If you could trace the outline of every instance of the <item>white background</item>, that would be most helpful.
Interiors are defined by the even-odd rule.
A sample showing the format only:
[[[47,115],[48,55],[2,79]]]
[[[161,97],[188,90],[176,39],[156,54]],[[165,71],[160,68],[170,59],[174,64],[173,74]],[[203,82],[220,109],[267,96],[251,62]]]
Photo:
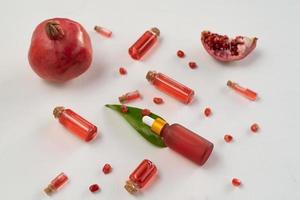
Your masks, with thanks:
[[[91,1],[81,0],[57,1],[22,1],[10,0],[1,2],[0,13],[0,93],[0,199],[16,199],[36,200],[47,199],[42,190],[52,178],[62,171],[69,175],[71,181],[64,188],[50,198],[57,200],[122,199],[188,199],[192,200],[201,199],[246,199],[265,200],[300,199],[299,112],[300,93],[299,84],[299,38],[300,32],[299,19],[300,1],[263,1],[259,0],[243,1],[234,0],[220,1],[140,1]],[[77,79],[61,85],[50,84],[40,79],[30,68],[27,57],[32,32],[37,24],[46,19],[54,17],[67,17],[80,22],[88,31],[92,41],[94,52],[93,64],[88,71]],[[169,120],[170,123],[178,122],[212,141],[216,145],[213,154],[203,167],[199,167],[167,148],[163,149],[156,148],[142,138],[116,113],[104,107],[105,103],[118,103],[117,96],[136,89],[140,90],[144,99],[130,104],[138,107],[147,108]],[[222,64],[212,59],[205,51],[200,43],[200,32],[205,29],[230,35],[244,35],[255,36],[259,38],[256,50],[242,61],[228,64]],[[53,118],[52,111],[57,104],[71,108],[97,125],[101,135],[92,143],[85,143],[70,134]],[[194,89],[196,93],[196,100],[190,105],[184,105],[158,91],[146,81],[145,75],[148,70],[155,70],[163,72]],[[123,185],[130,173],[143,158],[148,158],[156,164],[159,170],[159,176],[154,183],[135,198],[123,190]],[[127,53],[129,46],[146,30],[155,25],[161,29],[161,37],[158,45],[140,62],[132,60]],[[258,92],[261,99],[257,102],[251,102],[228,89],[225,84],[229,78]],[[100,25],[113,30],[113,37],[107,40],[93,31],[94,25]],[[99,183],[103,191],[92,195],[88,190],[89,184]],[[114,171],[106,176],[100,171],[105,162],[111,163]],[[260,123],[261,131],[257,134],[252,134],[248,127],[254,122]],[[242,179],[243,186],[237,189],[231,185],[232,176]],[[213,109],[213,116],[208,118],[203,117],[203,110],[207,105]],[[162,105],[155,105],[152,101],[153,96],[161,96],[166,102]],[[230,132],[234,137],[234,142],[230,144],[224,143],[223,136]],[[188,69],[187,64],[190,60],[196,61],[200,67],[194,70]],[[184,50],[188,56],[184,59],[178,59],[175,52],[179,49]],[[117,69],[121,66],[125,66],[128,71],[128,76],[120,76]]]

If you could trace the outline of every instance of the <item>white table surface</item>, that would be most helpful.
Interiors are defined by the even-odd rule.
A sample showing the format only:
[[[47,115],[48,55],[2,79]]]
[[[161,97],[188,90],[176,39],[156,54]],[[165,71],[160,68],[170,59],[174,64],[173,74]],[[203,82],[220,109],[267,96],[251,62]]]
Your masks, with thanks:
[[[0,199],[13,200],[36,200],[47,199],[42,190],[52,178],[62,171],[69,175],[71,181],[64,188],[50,198],[57,200],[122,199],[181,199],[265,200],[300,199],[300,165],[299,104],[300,100],[299,77],[300,67],[299,63],[300,29],[299,17],[300,1],[262,1],[258,0],[246,1],[231,0],[223,1],[140,1],[91,1],[79,0],[57,1],[23,1],[11,0],[1,2],[0,11],[1,36],[0,41],[0,111]],[[31,69],[28,63],[27,56],[32,31],[40,21],[54,17],[66,17],[78,21],[88,30],[93,44],[94,56],[92,65],[86,73],[74,80],[62,85],[54,85],[41,80]],[[199,167],[167,148],[163,149],[156,148],[142,138],[116,113],[104,107],[105,103],[118,103],[117,96],[136,89],[140,90],[144,98],[131,104],[138,107],[147,108],[169,120],[170,123],[178,122],[212,141],[216,145],[213,154],[203,167]],[[257,49],[244,60],[226,65],[216,62],[205,51],[200,43],[200,32],[206,29],[230,35],[238,34],[259,37]],[[100,136],[93,143],[85,143],[68,133],[52,116],[52,110],[57,104],[71,108],[96,124],[100,131]],[[190,105],[186,106],[158,91],[146,81],[145,75],[148,70],[155,70],[163,72],[194,89],[196,93],[196,100]],[[131,171],[143,158],[148,158],[156,164],[160,174],[154,183],[135,198],[123,190],[123,185]],[[161,38],[159,44],[145,59],[139,62],[132,60],[127,53],[128,48],[145,30],[155,25],[161,29]],[[229,78],[258,92],[261,99],[257,102],[251,102],[234,93],[226,87],[226,82]],[[113,37],[109,39],[104,38],[94,32],[93,27],[97,24],[113,30]],[[106,161],[113,166],[113,172],[108,175],[102,175],[101,168]],[[103,188],[99,194],[91,194],[87,188],[93,183],[97,183]],[[261,131],[257,134],[250,133],[249,126],[254,122],[260,123]],[[242,179],[243,186],[237,189],[231,185],[232,176]],[[213,109],[213,117],[205,118],[202,113],[206,105]],[[230,132],[234,137],[234,142],[230,144],[224,143],[223,136]],[[164,105],[156,105],[151,101],[154,96],[164,97]],[[196,61],[200,67],[194,70],[188,69],[187,64],[190,60]],[[185,50],[187,57],[181,60],[175,56],[178,49]],[[120,76],[117,69],[121,66],[125,66],[128,71],[128,76]]]

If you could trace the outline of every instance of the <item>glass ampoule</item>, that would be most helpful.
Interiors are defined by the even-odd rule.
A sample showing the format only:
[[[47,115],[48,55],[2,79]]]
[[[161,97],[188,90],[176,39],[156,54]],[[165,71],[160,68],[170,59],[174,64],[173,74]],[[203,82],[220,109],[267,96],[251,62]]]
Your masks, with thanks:
[[[134,171],[130,174],[129,179],[126,183],[124,187],[129,193],[133,194],[137,192],[141,189],[146,185],[148,184],[150,180],[154,178],[157,173],[157,169],[155,165],[149,160],[146,159],[142,161]]]
[[[81,139],[87,142],[91,141],[93,139],[97,136],[97,127],[70,109],[66,109],[63,107],[56,107],[53,112],[55,118],[58,118],[60,123],[65,127],[72,133],[77,136]]]
[[[160,34],[160,30],[159,29],[154,27],[147,31],[131,46],[128,51],[131,57],[136,60],[140,60],[149,50],[157,41],[158,38]]]
[[[237,83],[233,82],[229,80],[227,82],[227,86],[231,88],[238,93],[247,98],[250,100],[254,101],[257,100],[257,93],[247,88],[245,88],[241,86]]]
[[[141,96],[138,90],[134,90],[136,91],[129,92],[119,97],[119,99],[120,103],[127,103],[136,99],[141,98]]]
[[[212,151],[214,146],[211,142],[197,134],[177,123],[170,125],[165,121],[159,118],[155,119],[148,116],[144,116],[142,120],[146,124],[151,127],[151,130],[155,133],[161,136],[164,142],[168,147],[189,159],[199,165],[203,165],[208,159]]]
[[[155,86],[155,87],[169,95],[175,98],[183,103],[187,104],[191,102],[194,96],[194,91],[188,87],[182,84],[163,74],[158,72],[153,71],[149,71],[146,76],[146,79]]]
[[[50,183],[44,190],[45,193],[50,196],[51,195],[64,185],[68,180],[68,179],[67,175],[62,172],[63,173],[61,173],[53,179]]]

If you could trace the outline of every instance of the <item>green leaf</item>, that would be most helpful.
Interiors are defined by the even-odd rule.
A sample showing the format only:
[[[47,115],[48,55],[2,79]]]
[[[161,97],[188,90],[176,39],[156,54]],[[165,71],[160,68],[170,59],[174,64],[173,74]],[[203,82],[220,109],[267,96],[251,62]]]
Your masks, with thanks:
[[[121,110],[121,105],[117,104],[108,104],[104,106],[116,111],[138,132],[148,141],[154,145],[160,147],[166,147],[161,137],[156,134],[151,130],[149,126],[148,126],[142,122],[142,117],[141,111],[142,109],[134,107],[127,106],[128,110],[128,112],[126,113],[122,113]],[[155,114],[151,113],[149,116],[154,119],[159,118],[164,119],[159,116]]]

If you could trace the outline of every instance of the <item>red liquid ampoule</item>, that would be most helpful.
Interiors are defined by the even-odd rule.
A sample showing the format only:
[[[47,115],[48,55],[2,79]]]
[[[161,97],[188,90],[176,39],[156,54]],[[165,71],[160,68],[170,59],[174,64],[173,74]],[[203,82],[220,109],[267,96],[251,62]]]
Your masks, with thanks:
[[[153,84],[157,88],[165,93],[174,97],[180,101],[186,104],[190,103],[192,100],[194,96],[194,91],[191,89],[165,75],[164,74],[153,71],[149,71],[146,76],[146,79]]]
[[[129,193],[133,194],[137,192],[137,191],[145,186],[157,173],[157,169],[155,165],[149,160],[145,159],[139,165],[131,174],[128,181],[126,181],[126,185],[124,187]]]
[[[97,136],[97,127],[80,116],[76,113],[74,112],[70,109],[66,109],[63,107],[56,107],[53,112],[54,116],[59,119],[59,122],[63,125],[75,135],[79,137],[81,139],[87,142],[91,141],[93,139]]]
[[[109,38],[110,36],[111,38],[112,33],[113,32],[103,27],[99,26],[95,26],[94,29],[95,31],[104,36]]]
[[[244,88],[242,87],[238,84],[229,80],[228,79],[227,86],[231,88],[232,88],[232,89],[248,99],[253,101],[257,100],[257,93],[247,88]]]
[[[120,104],[121,103],[126,103],[136,99],[140,98],[141,96],[138,90],[131,92],[129,92],[119,97]]]
[[[68,180],[68,178],[63,172],[61,173],[50,182],[50,183],[44,190],[45,193],[50,196],[51,195],[64,185]]]
[[[162,137],[165,144],[170,148],[186,157],[194,162],[199,165],[203,165],[209,157],[213,149],[214,145],[209,141],[195,133],[180,125],[175,123],[175,124],[170,125],[166,122],[160,118],[154,119],[148,116],[144,116],[142,120],[146,124],[151,127],[151,130]]]
[[[132,58],[136,60],[140,60],[145,54],[157,41],[159,34],[160,36],[160,31],[159,29],[154,27],[144,33],[129,49],[129,53]]]

